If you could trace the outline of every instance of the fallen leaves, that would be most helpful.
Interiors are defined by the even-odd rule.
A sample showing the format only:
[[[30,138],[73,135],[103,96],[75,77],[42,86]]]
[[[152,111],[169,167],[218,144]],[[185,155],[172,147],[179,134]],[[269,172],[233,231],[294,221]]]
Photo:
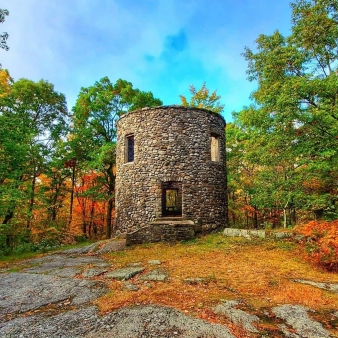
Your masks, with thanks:
[[[206,236],[190,243],[182,243],[171,245],[162,243],[130,247],[123,253],[113,253],[106,256],[115,267],[122,267],[133,262],[141,262],[145,267],[150,259],[158,259],[162,261],[162,267],[169,271],[170,278],[168,282],[144,282],[135,277],[130,281],[139,287],[139,291],[127,291],[123,286],[123,282],[113,281],[109,285],[111,292],[99,299],[97,303],[103,312],[137,304],[159,304],[176,308],[190,315],[214,322],[222,323],[225,319],[214,314],[212,310],[222,299],[243,299],[254,308],[272,307],[281,304],[299,304],[316,309],[333,309],[338,308],[338,295],[307,285],[303,285],[292,282],[292,278],[309,278],[319,281],[329,281],[338,283],[338,276],[318,269],[305,260],[297,246],[290,246],[287,250],[280,248],[278,242],[268,241],[249,242],[244,239],[226,239],[220,234]],[[204,278],[202,283],[189,284],[183,281],[187,278]],[[150,267],[144,272],[149,271]]]

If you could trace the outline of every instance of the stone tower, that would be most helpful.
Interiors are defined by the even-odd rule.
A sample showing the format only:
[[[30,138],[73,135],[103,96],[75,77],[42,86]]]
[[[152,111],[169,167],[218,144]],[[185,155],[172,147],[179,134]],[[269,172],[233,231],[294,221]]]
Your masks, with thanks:
[[[127,239],[134,238],[131,242],[139,243],[157,241],[167,237],[173,240],[189,238],[200,232],[207,232],[226,225],[226,176],[225,153],[225,121],[220,115],[204,109],[190,108],[179,106],[163,106],[153,108],[145,108],[123,115],[117,123],[116,174],[116,217],[115,230],[116,234],[127,234]]]

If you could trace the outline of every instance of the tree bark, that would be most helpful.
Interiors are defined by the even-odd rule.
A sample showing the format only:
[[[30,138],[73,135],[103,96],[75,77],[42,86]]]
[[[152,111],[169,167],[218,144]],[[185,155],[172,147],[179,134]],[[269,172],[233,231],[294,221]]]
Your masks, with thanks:
[[[115,180],[115,176],[113,172],[113,163],[110,163],[107,169],[106,170],[107,179],[108,183],[108,198],[109,198],[107,207],[106,226],[106,237],[107,239],[111,238],[112,232],[112,214],[114,207],[114,202]]]
[[[34,166],[32,182],[32,186],[30,194],[30,199],[28,213],[28,217],[26,227],[28,229],[30,229],[32,217],[33,208],[35,199],[35,189],[37,173],[35,166]]]
[[[68,226],[70,226],[72,221],[73,207],[74,195],[75,177],[75,167],[76,165],[74,161],[72,168],[72,183],[71,188],[70,205],[70,210],[69,215]]]
[[[107,210],[106,225],[106,237],[107,239],[111,238],[112,232],[112,214],[114,203],[112,198],[110,198],[108,202]]]

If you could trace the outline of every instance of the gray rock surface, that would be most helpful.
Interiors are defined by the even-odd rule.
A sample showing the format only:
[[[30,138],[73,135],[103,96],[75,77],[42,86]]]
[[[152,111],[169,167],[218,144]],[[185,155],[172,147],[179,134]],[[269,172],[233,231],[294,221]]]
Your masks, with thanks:
[[[184,279],[184,282],[188,284],[200,284],[205,282],[207,280],[204,278],[188,278]]]
[[[243,237],[249,239],[253,238],[254,237],[265,238],[266,236],[265,230],[249,230],[243,229],[229,228],[225,228],[223,233],[225,236],[232,237]]]
[[[118,269],[105,275],[106,278],[113,278],[119,280],[127,280],[144,271],[145,268],[143,267],[127,267],[119,269]]]
[[[131,267],[141,267],[143,265],[142,262],[133,262],[131,263],[130,263],[126,266]]]
[[[77,305],[86,303],[104,294],[107,290],[106,285],[96,282],[78,279],[60,278],[48,275],[21,273],[11,273],[7,274],[2,274],[0,278],[0,317],[6,314],[19,313],[37,309],[48,304],[61,302],[67,299],[71,298],[70,305]]]
[[[331,337],[330,333],[318,322],[313,320],[308,316],[307,309],[301,306],[297,305],[283,305],[278,307],[273,308],[272,310],[278,318],[285,320],[287,324],[293,328],[298,333],[294,337],[311,338],[327,338]],[[285,334],[291,333],[288,331],[286,331],[286,326],[282,324],[281,328]]]
[[[257,328],[252,325],[254,323],[259,321],[259,317],[250,314],[240,309],[234,308],[241,303],[235,300],[228,301],[223,301],[223,303],[217,306],[216,306],[214,310],[215,314],[223,314],[228,318],[236,325],[240,326],[246,330],[254,333],[258,332]]]
[[[145,338],[169,337],[192,338],[234,338],[226,327],[221,325],[208,323],[200,319],[191,318],[172,308],[160,306],[139,306],[141,307],[125,308],[113,313],[109,317],[110,328],[102,326],[94,333],[89,333],[85,338],[111,338],[115,337],[124,338],[134,337]]]
[[[111,252],[121,251],[125,249],[126,245],[126,241],[125,240],[115,241],[110,240],[102,246],[97,252],[99,254],[105,254]]]
[[[40,257],[33,258],[25,260],[21,263],[24,265],[28,264],[35,265],[43,263],[48,261],[48,262],[53,260],[54,258],[52,257],[58,257],[56,258],[61,259],[61,255],[60,257],[59,253],[54,253],[56,254],[47,255]]]
[[[76,257],[68,256],[52,255],[47,257],[50,259],[43,259],[40,265],[35,266],[22,270],[23,272],[34,273],[40,273],[42,274],[50,272],[57,269],[75,267],[75,268],[92,264],[99,264],[106,263],[106,261],[100,258],[91,256],[82,256]],[[24,262],[25,264],[29,263],[38,264],[39,260],[33,261],[29,260]]]
[[[27,317],[19,317],[4,323],[0,323],[0,337],[5,338],[36,338],[83,337],[90,332],[101,326],[106,324],[103,317],[102,319],[98,317],[96,307],[93,306],[58,314],[54,316],[46,317],[42,315],[35,315]]]
[[[309,285],[322,289],[334,292],[334,293],[338,293],[338,284],[336,283],[335,283],[315,282],[310,280],[296,279],[292,280],[295,282],[296,282]]]
[[[58,252],[58,254],[68,255],[77,254],[77,255],[90,253],[95,251],[98,246],[100,242],[97,242],[89,245],[70,249]]]
[[[138,291],[139,289],[139,287],[137,285],[127,282],[123,284],[125,285],[124,286],[126,290],[133,291]]]
[[[48,273],[50,275],[54,275],[54,276],[71,278],[74,277],[81,272],[81,270],[80,268],[72,267],[67,267],[69,268],[65,268],[57,269],[53,270]]]
[[[107,269],[98,267],[99,268],[92,268],[88,269],[82,273],[82,277],[89,278],[99,276],[107,272],[108,271]]]
[[[167,271],[163,269],[154,269],[156,270],[152,270],[141,276],[140,275],[140,280],[149,281],[166,281],[169,277],[169,275]]]
[[[293,236],[294,235],[290,232],[274,232],[276,233],[272,233],[272,235],[275,239],[279,239],[292,238]]]
[[[150,265],[161,265],[161,261],[159,260],[149,260],[148,263]]]
[[[274,239],[279,240],[285,239],[293,237],[293,233],[289,231],[275,232],[268,233],[264,230],[246,229],[229,228],[225,228],[223,234],[228,237],[243,237],[249,239],[251,239],[255,237],[258,238],[266,238],[267,236]]]
[[[191,318],[172,308],[159,306],[142,306],[122,309],[105,316],[101,317],[97,314],[97,309],[92,306],[86,308],[75,310],[49,317],[41,315],[37,315],[26,318],[20,317],[8,322],[0,324],[0,336],[3,338],[13,338],[15,337],[26,338],[82,337],[87,338],[147,338],[164,337],[199,338],[207,337],[210,338],[234,338],[226,327],[221,325],[208,323],[200,319]]]

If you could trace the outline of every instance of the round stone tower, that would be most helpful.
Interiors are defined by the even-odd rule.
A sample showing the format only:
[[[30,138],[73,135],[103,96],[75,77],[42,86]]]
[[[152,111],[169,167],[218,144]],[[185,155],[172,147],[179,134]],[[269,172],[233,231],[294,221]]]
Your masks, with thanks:
[[[190,108],[179,106],[163,106],[152,108],[145,108],[123,115],[117,123],[116,174],[116,213],[115,234],[132,233],[146,226],[148,234],[152,232],[152,224],[159,222],[187,223],[194,232],[207,232],[226,225],[226,177],[225,154],[225,121],[220,115],[204,109]]]

